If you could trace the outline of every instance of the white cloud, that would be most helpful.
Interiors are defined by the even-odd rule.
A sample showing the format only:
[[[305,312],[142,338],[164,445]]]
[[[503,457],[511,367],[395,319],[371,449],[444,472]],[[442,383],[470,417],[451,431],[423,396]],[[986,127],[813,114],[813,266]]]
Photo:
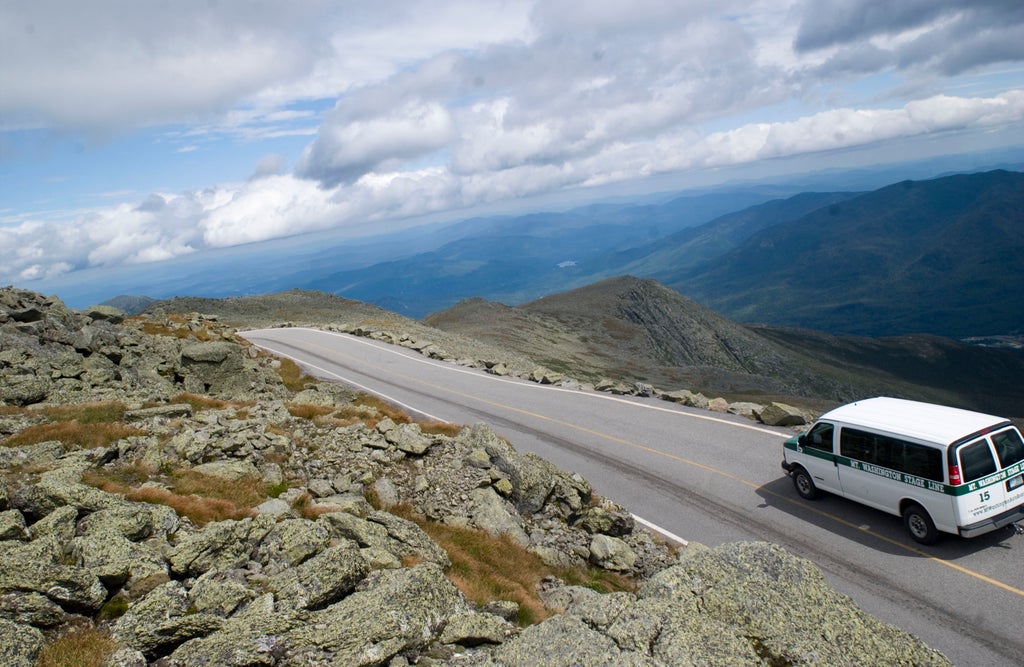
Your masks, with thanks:
[[[689,128],[629,142],[615,142],[576,157],[567,156],[557,163],[512,158],[462,174],[441,166],[402,171],[372,171],[350,184],[326,188],[313,181],[286,174],[269,174],[251,181],[177,195],[155,193],[140,202],[95,209],[66,222],[28,221],[0,228],[0,247],[16,249],[0,271],[0,282],[50,277],[72,269],[163,260],[210,248],[232,246],[320,230],[392,220],[543,193],[560,188],[593,186],[686,169],[729,166],[766,159],[840,149],[925,134],[1024,122],[1024,89],[991,98],[964,98],[938,96],[887,109],[833,109],[786,122],[747,124],[734,129],[705,135]]]
[[[297,166],[297,172],[306,177],[318,179],[329,185],[353,181],[391,161],[413,159],[430,153],[448,144],[454,137],[454,126],[447,110],[438,103],[413,99],[397,107],[353,118],[344,107],[340,107],[325,120],[316,140],[304,153]]]
[[[470,48],[526,35],[530,2],[518,1],[451,0],[426,7],[415,0],[392,0],[384,7],[365,3],[304,0],[288,2],[181,0],[171,3],[151,3],[132,0],[98,0],[87,3],[70,3],[59,0],[0,3],[0,123],[0,127],[66,128],[111,134],[142,126],[169,123],[196,124],[208,131],[230,131],[246,125],[296,122],[296,117],[275,115],[298,101],[336,98],[350,89],[387,79],[401,69],[446,49]]]
[[[314,0],[280,3],[191,0],[158,4],[119,0],[78,3],[38,1],[0,5],[0,129],[44,127],[73,136],[112,133],[157,123],[159,138],[184,153],[202,147],[202,155],[168,157],[205,168],[224,158],[216,151],[243,147],[244,167],[205,188],[169,195],[156,182],[103,185],[102,189],[160,190],[147,198],[121,190],[118,204],[66,215],[11,212],[0,224],[0,247],[19,249],[0,266],[0,280],[29,279],[79,268],[154,261],[213,248],[448,210],[577,187],[591,187],[666,173],[861,146],[930,133],[1024,121],[1020,71],[1011,69],[982,91],[955,95],[944,89],[949,76],[1024,59],[1024,5],[1006,0],[884,2],[880,0],[722,0],[613,2],[448,0],[427,4],[411,0],[375,4]],[[27,154],[0,133],[0,158]],[[305,151],[286,137],[308,137]]]

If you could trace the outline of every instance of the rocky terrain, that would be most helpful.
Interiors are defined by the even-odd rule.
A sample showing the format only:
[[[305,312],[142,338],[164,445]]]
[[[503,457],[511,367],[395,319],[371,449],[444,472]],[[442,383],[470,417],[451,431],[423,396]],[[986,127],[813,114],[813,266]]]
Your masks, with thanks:
[[[484,424],[461,427],[420,423],[341,386],[316,381],[243,343],[227,320],[169,308],[166,303],[133,319],[105,306],[74,312],[53,298],[9,288],[0,291],[0,663],[6,665],[409,665],[944,665],[948,661],[914,637],[863,612],[848,598],[832,590],[814,565],[766,542],[674,547],[641,530],[627,511],[594,493],[585,479],[517,450]],[[349,319],[321,323],[403,343],[442,358],[451,354],[399,331],[394,321],[354,307]],[[499,574],[533,571],[527,585],[481,590],[471,564],[511,555]],[[491,372],[515,372],[516,364],[457,350],[456,358],[489,358]]]

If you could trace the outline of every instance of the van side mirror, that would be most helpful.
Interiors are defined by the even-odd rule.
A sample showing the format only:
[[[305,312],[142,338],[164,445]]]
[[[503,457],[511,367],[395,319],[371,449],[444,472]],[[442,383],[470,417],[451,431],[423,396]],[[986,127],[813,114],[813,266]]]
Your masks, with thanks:
[[[798,438],[798,442],[801,447],[802,447],[806,446],[807,442],[807,435],[805,434],[801,434]]]

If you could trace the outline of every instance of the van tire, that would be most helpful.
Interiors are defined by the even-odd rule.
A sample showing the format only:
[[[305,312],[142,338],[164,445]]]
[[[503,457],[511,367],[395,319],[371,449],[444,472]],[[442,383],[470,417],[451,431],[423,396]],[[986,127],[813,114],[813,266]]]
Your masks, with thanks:
[[[907,505],[903,512],[903,518],[905,526],[913,539],[917,542],[926,545],[931,545],[936,543],[939,537],[939,533],[934,524],[931,518],[925,509],[916,503],[912,503]]]
[[[797,466],[792,473],[792,478],[794,486],[798,494],[803,498],[809,500],[813,500],[820,497],[821,493],[815,485],[809,473],[804,468]]]

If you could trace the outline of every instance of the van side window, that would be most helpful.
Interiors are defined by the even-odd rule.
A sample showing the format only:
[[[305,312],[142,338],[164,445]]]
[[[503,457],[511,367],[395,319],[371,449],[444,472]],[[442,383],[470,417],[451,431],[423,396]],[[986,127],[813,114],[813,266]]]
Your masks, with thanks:
[[[943,452],[937,449],[907,442],[904,445],[904,466],[901,470],[908,474],[939,482],[943,481]]]
[[[995,472],[997,468],[990,449],[988,439],[982,438],[969,444],[962,446],[959,450],[961,473],[964,482],[972,481]]]
[[[943,481],[943,469],[942,452],[938,449],[883,435],[843,427],[840,437],[840,452],[843,456],[934,481]]]
[[[1002,467],[1005,468],[1018,462],[1024,460],[1024,442],[1022,442],[1021,435],[1014,429],[1007,429],[991,436],[994,445]]]
[[[831,453],[833,450],[833,443],[834,425],[830,423],[820,422],[813,427],[807,434],[803,442],[804,446],[810,448]]]
[[[869,463],[879,463],[878,454],[876,450],[875,435],[873,434],[849,428],[842,428],[840,439],[840,452],[842,456]]]

